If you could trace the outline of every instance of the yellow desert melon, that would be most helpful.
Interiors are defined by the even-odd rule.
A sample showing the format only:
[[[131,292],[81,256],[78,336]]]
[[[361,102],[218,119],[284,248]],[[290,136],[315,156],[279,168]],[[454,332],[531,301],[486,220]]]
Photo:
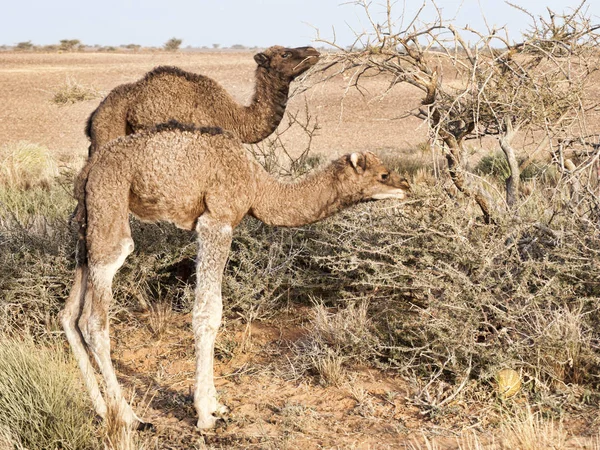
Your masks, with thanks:
[[[504,399],[507,399],[513,396],[520,390],[521,386],[521,379],[520,374],[516,371],[512,369],[501,369],[496,375],[497,387],[497,391],[500,397]]]

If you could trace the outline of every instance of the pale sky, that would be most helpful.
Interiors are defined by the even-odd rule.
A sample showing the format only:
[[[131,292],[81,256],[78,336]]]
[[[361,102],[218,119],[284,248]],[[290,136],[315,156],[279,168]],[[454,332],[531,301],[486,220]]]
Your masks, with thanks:
[[[334,27],[338,44],[345,46],[353,42],[353,30],[359,32],[370,27],[362,9],[350,2],[335,0],[123,0],[106,0],[91,2],[80,0],[10,0],[3,2],[0,14],[0,45],[12,45],[30,40],[35,45],[57,44],[61,39],[77,39],[88,45],[116,46],[130,44],[161,47],[168,39],[175,37],[183,40],[182,47],[190,46],[197,47],[219,44],[225,48],[235,44],[264,47],[277,44],[287,46],[322,45],[314,42],[317,27],[323,38],[332,39]],[[483,14],[491,27],[507,25],[512,39],[518,41],[521,33],[531,22],[530,18],[500,0],[437,0],[436,4],[441,8],[446,19],[457,18],[452,22],[457,26],[469,25],[483,31]],[[577,6],[581,0],[513,0],[536,16],[546,13],[546,5],[557,12],[568,11]],[[397,0],[394,7],[399,24],[405,4],[410,17],[422,4],[424,0]],[[588,0],[586,8],[594,23],[600,23],[600,0]],[[374,11],[383,11],[384,0],[373,0]],[[428,20],[433,17],[428,11],[422,18]],[[375,19],[383,20],[383,16],[375,14]]]

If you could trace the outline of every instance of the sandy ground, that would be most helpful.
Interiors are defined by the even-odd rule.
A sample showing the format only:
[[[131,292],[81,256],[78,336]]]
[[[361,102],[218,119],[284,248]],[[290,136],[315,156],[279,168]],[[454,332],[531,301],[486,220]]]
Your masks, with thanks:
[[[223,403],[230,409],[226,425],[200,436],[194,428],[194,413],[192,397],[194,366],[193,341],[187,315],[174,314],[169,318],[165,333],[157,340],[146,325],[149,318],[144,314],[135,314],[115,327],[114,359],[123,383],[130,388],[138,402],[136,409],[142,412],[143,418],[156,426],[156,430],[145,437],[151,441],[180,448],[201,442],[217,447],[234,448],[315,448],[368,448],[375,449],[400,448],[413,434],[418,435],[425,424],[416,407],[407,404],[408,388],[403,380],[393,374],[365,368],[355,368],[340,386],[323,386],[309,377],[295,379],[289,363],[289,346],[305,332],[300,322],[308,315],[307,311],[297,310],[292,317],[278,317],[276,324],[254,323],[250,325],[234,322],[227,325],[218,338],[215,367],[216,385]],[[223,352],[225,343],[233,343],[233,348]]]

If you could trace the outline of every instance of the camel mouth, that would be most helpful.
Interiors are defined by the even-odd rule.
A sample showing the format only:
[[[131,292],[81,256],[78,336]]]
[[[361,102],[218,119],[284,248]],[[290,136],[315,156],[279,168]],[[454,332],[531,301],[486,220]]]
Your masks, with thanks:
[[[392,199],[392,198],[397,199],[403,199],[407,197],[407,193],[405,190],[401,189],[396,189],[389,191],[385,192],[377,193],[371,196],[371,199],[375,200]]]
[[[298,75],[304,72],[314,66],[318,61],[320,57],[320,53],[316,55],[310,55],[303,58],[293,69],[294,71],[298,71]]]

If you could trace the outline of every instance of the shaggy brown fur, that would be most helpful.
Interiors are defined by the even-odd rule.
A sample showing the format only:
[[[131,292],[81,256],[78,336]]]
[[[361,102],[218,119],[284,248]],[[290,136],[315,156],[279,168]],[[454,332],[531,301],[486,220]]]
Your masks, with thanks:
[[[108,308],[112,301],[111,287],[113,276],[133,249],[128,217],[131,212],[144,221],[169,221],[181,228],[198,231],[198,256],[196,301],[193,313],[193,327],[196,340],[197,368],[195,398],[199,429],[215,426],[215,413],[224,411],[217,401],[212,368],[214,341],[221,317],[221,280],[232,238],[232,231],[247,213],[268,224],[284,226],[298,226],[320,220],[362,200],[388,198],[403,198],[409,189],[408,183],[397,174],[389,171],[374,154],[367,152],[343,156],[324,169],[296,183],[284,183],[270,176],[244,149],[241,142],[231,133],[214,128],[197,129],[172,123],[153,130],[113,140],[89,159],[77,178],[75,191],[81,210],[79,251],[88,256],[78,258],[75,281],[61,316],[61,321],[79,364],[97,412],[104,417],[107,406],[100,393],[86,349],[94,355],[106,382],[106,393],[124,412],[124,421],[130,424],[140,422],[123,397],[110,360],[110,343],[108,333]]]
[[[257,64],[255,93],[249,106],[241,106],[215,81],[205,76],[187,72],[175,67],[158,67],[148,73],[139,81],[119,86],[110,92],[88,119],[86,133],[91,141],[89,155],[93,154],[96,150],[114,138],[152,127],[156,124],[174,120],[199,126],[217,126],[233,132],[245,143],[255,143],[269,136],[279,125],[286,107],[290,83],[318,61],[319,53],[311,47],[291,48],[274,46],[253,56]]]

